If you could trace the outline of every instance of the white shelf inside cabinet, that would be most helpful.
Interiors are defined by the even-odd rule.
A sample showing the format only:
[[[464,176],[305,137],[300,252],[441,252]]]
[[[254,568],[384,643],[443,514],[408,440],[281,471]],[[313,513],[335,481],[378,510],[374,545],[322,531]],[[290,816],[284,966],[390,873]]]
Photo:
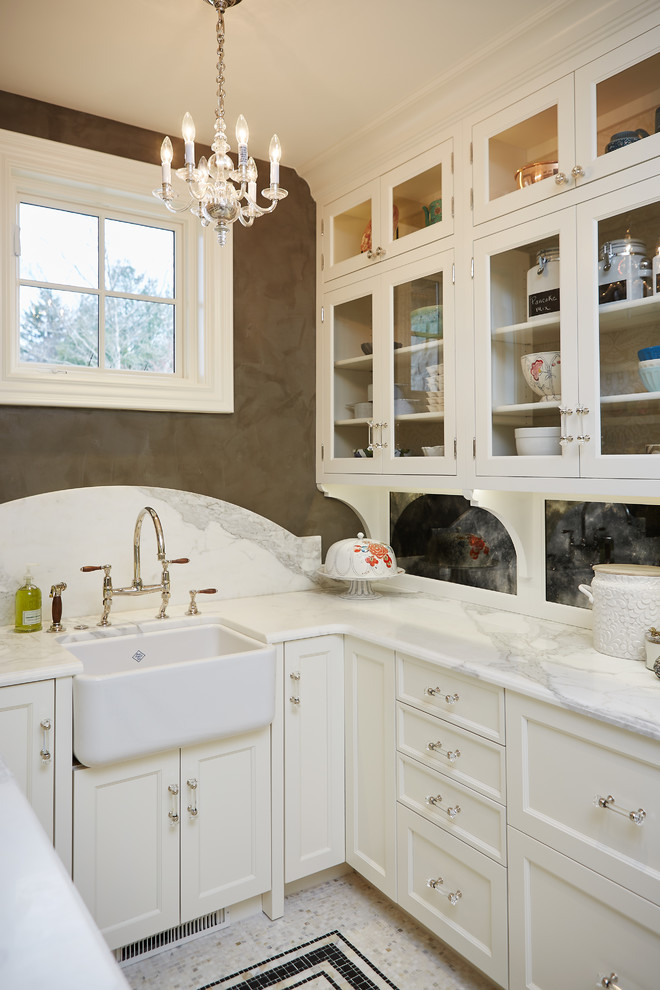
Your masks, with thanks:
[[[444,412],[439,410],[438,411],[406,414],[397,415],[393,418],[398,422],[407,422],[411,421],[422,422],[431,422],[444,420]]]
[[[532,331],[555,330],[559,331],[560,323],[560,316],[558,312],[546,318],[536,318],[532,320],[516,324],[499,327],[494,329],[492,335],[494,340],[514,340]]]
[[[371,418],[359,417],[350,417],[352,418],[345,419],[335,420],[335,426],[339,426],[368,425],[372,421]]]
[[[656,401],[660,400],[660,392],[657,391],[651,392],[646,391],[638,393],[630,393],[618,395],[605,395],[600,398],[601,405],[625,405],[631,403],[638,403],[647,400]]]
[[[553,400],[546,402],[536,402],[522,403],[500,406],[493,408],[493,418],[497,417],[497,421],[504,423],[515,420],[522,415],[533,412],[542,411],[552,412],[559,409],[560,405],[560,400]]]
[[[629,301],[625,300],[603,304],[598,309],[600,332],[607,332],[621,330],[623,321],[626,320],[626,330],[631,329],[637,326],[642,327],[649,323],[660,319],[660,294],[641,299]]]
[[[373,367],[373,355],[364,355],[355,357],[342,359],[335,361],[334,366],[336,368],[343,369],[341,368],[363,371],[370,371]]]

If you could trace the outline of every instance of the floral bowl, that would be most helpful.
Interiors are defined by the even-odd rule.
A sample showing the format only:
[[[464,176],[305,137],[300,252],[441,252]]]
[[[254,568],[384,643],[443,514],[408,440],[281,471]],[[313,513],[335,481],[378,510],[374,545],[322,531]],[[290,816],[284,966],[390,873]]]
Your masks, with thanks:
[[[523,375],[527,384],[534,393],[541,397],[541,401],[559,400],[561,393],[561,360],[559,351],[549,351],[547,352],[539,352],[522,355],[521,364]]]

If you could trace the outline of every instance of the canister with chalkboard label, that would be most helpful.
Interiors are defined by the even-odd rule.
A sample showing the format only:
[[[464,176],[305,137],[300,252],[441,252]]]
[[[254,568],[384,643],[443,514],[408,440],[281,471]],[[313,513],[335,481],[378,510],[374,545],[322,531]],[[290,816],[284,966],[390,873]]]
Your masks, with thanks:
[[[645,298],[653,294],[653,269],[651,260],[647,256],[647,249],[644,242],[628,237],[606,242],[600,247],[598,264],[599,284],[599,305],[626,300],[630,301]]]
[[[559,249],[555,247],[548,247],[538,250],[536,265],[528,271],[527,278],[528,310],[528,318],[531,320],[545,317],[552,313],[559,312],[560,306],[559,267]]]

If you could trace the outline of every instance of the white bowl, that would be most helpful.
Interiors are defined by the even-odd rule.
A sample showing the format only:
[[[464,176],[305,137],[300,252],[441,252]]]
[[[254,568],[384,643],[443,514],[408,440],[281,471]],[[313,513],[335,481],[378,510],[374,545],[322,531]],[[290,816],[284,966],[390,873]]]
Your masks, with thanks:
[[[341,541],[331,545],[327,552],[324,571],[327,576],[336,579],[352,581],[357,580],[377,580],[395,576],[398,572],[395,554],[389,545],[373,540],[365,539],[363,533],[358,533],[358,537]]]
[[[354,414],[356,418],[371,418],[373,411],[373,402],[360,402],[354,404]]]
[[[424,456],[444,456],[445,449],[444,445],[438,445],[436,446],[422,446],[422,451]]]
[[[521,356],[521,368],[526,382],[532,391],[546,401],[559,399],[561,394],[561,359],[559,351],[529,353]]]
[[[535,428],[520,428],[514,430],[517,455],[528,456],[545,456],[558,455],[562,452],[559,440],[561,433],[560,427],[539,427]]]

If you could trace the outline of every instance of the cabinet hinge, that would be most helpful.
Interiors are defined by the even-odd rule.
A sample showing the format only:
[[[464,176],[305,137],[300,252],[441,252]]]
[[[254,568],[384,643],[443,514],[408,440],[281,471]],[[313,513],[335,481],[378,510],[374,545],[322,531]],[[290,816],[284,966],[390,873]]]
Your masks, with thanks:
[[[321,257],[321,269],[323,272],[324,268],[324,256],[322,252]]]
[[[475,268],[474,261],[474,257],[472,257],[471,260],[471,278],[474,279],[474,274]]]
[[[324,444],[321,444],[321,459],[323,462],[324,458]]]
[[[473,209],[474,205],[474,195],[472,187],[470,190],[470,209]]]
[[[325,322],[324,321],[324,306],[322,306],[321,309],[321,323]]]
[[[324,234],[324,221],[322,218],[321,225],[321,236],[325,235]]]
[[[20,228],[21,227],[15,224],[14,231],[14,253],[16,257],[20,257],[21,253]]]
[[[454,218],[454,197],[452,194],[451,201],[451,217]]]
[[[451,155],[451,173],[453,176],[454,172],[454,153],[452,150]]]
[[[469,160],[470,164],[473,164],[473,142],[470,142],[470,156]]]
[[[473,437],[473,459],[476,459],[476,437]]]
[[[455,263],[452,263],[452,284],[455,284]]]
[[[457,456],[457,438],[455,437],[453,441],[454,460]]]

